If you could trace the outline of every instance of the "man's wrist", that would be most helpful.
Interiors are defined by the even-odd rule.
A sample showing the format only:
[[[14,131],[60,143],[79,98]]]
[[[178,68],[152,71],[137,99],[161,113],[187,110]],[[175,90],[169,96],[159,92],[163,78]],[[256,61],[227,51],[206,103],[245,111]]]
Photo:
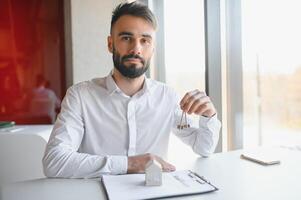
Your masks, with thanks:
[[[111,171],[111,174],[126,174],[128,170],[128,157],[126,156],[110,156],[109,159]]]

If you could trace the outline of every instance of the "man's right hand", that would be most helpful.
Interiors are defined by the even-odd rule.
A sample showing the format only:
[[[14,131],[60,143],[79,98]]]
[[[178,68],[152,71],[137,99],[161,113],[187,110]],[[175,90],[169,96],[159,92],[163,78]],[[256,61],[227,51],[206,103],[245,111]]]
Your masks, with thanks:
[[[155,160],[159,162],[161,164],[163,172],[168,172],[175,171],[176,167],[169,163],[168,163],[161,158],[155,155],[148,153],[146,154],[140,155],[128,157],[128,169],[127,173],[144,173],[146,164],[151,160]]]

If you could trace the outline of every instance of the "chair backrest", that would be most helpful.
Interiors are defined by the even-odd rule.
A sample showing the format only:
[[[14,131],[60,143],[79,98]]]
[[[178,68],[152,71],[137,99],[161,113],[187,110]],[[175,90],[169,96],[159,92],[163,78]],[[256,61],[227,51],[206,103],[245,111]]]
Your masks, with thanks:
[[[44,178],[42,163],[42,159],[47,142],[45,139],[37,135],[15,134],[0,134],[0,185],[14,182],[40,178]]]

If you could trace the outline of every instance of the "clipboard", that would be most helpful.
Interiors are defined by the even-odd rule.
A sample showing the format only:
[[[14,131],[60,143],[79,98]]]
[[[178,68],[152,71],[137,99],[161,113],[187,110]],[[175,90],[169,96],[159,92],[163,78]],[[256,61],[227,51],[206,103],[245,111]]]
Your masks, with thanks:
[[[103,175],[101,180],[105,190],[108,200],[115,200],[119,199],[128,200],[153,199],[157,199],[171,197],[183,196],[201,194],[206,193],[213,192],[218,190],[218,188],[212,184],[206,179],[202,176],[200,176],[196,173],[189,170],[180,170],[182,171],[168,172],[162,174],[162,186],[145,186],[145,174],[137,174],[115,175]]]

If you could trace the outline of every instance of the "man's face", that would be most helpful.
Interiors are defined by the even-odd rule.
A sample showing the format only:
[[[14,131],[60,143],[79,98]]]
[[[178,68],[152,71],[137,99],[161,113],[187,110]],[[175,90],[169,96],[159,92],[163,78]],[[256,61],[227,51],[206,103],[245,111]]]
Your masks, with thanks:
[[[126,15],[119,18],[116,22],[112,28],[111,36],[108,37],[108,46],[109,50],[113,55],[113,60],[115,68],[124,76],[130,78],[136,78],[144,74],[147,70],[150,64],[150,61],[153,54],[154,48],[154,41],[155,31],[151,24],[142,18]]]

